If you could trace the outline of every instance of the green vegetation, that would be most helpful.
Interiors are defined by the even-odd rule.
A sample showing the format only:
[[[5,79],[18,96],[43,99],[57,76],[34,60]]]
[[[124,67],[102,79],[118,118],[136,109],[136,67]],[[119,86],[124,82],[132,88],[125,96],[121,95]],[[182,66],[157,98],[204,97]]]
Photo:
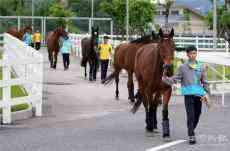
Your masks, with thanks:
[[[26,96],[28,95],[23,87],[24,86],[18,85],[13,85],[15,86],[11,86],[11,98],[14,98]],[[11,107],[11,111],[14,112],[23,110],[28,109],[30,105],[26,103],[24,103],[22,104],[16,105]],[[0,100],[2,100],[3,89],[1,87],[0,90]],[[0,69],[0,80],[2,80],[2,66]],[[11,78],[15,78],[13,74],[12,73],[11,71]],[[2,113],[2,109],[0,107],[0,113]],[[2,58],[1,56],[3,55],[1,54],[0,53],[0,58]]]
[[[223,37],[225,30],[229,35],[230,21],[230,12],[224,7],[226,6],[219,6],[217,9],[217,31],[219,36]],[[209,25],[210,29],[213,29],[213,11],[211,11],[213,10],[209,11],[207,16],[206,17],[206,23]]]
[[[216,65],[216,68],[215,68],[219,74],[216,75],[216,77],[217,79],[215,80],[222,80],[222,76],[221,75],[223,71],[223,66],[219,65]],[[182,64],[182,60],[177,58],[173,60],[175,61],[173,63],[174,67],[174,73],[176,72],[179,66],[180,65]],[[212,72],[213,72],[210,67],[208,67],[207,74],[208,80],[212,80]],[[230,79],[230,67],[225,67],[226,78],[229,79]]]
[[[71,16],[78,17],[91,17],[91,0],[40,0],[38,1],[34,1],[34,16],[44,16],[67,17]],[[152,0],[129,0],[130,20],[130,32],[134,32],[138,34],[143,34],[146,30],[148,24],[153,22],[155,12],[155,8],[151,1]],[[120,34],[124,34],[125,22],[125,16],[126,0],[94,0],[94,17],[108,17],[113,18],[115,27],[114,29],[115,33]],[[0,15],[5,16],[16,16],[14,15],[23,16],[31,16],[31,11],[32,1],[24,0],[0,0]],[[68,24],[69,31],[74,32],[88,32],[88,21],[81,20],[81,21],[72,20],[67,22],[62,19],[57,20],[49,20],[47,23],[47,31],[52,30],[58,25],[64,25]],[[0,32],[6,31],[10,27],[17,27],[17,19],[4,19],[4,21],[0,22]],[[109,33],[110,31],[110,25],[109,21],[94,21],[94,25],[100,27],[100,32]],[[21,24],[23,26],[27,25],[31,25],[31,19],[22,19]],[[35,19],[34,23],[35,29],[40,29],[41,22]]]
[[[155,10],[155,6],[148,0],[129,0],[129,12],[130,16],[129,19],[130,27],[130,31],[133,32],[143,34],[145,30],[149,23],[152,23]],[[103,0],[100,5],[100,10],[105,13],[108,14],[109,17],[112,17],[115,22],[116,27],[117,25],[118,33],[119,33],[123,35],[125,34],[126,20],[125,21],[126,13],[126,1],[122,0],[113,0],[109,1],[107,0]]]

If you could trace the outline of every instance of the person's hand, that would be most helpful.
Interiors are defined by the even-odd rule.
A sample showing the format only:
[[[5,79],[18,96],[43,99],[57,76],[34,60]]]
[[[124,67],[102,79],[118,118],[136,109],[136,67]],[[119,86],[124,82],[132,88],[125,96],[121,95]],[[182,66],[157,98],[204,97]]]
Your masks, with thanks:
[[[201,98],[200,100],[205,103],[208,107],[209,109],[210,105],[208,100],[209,100],[208,94],[206,94],[202,97]]]
[[[164,74],[163,73],[162,79],[163,81],[167,79],[168,77]]]

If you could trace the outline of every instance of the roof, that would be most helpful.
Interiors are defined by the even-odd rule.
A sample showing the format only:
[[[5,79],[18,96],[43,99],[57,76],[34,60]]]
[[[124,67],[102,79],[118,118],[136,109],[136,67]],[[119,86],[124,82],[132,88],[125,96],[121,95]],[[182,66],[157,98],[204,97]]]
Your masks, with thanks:
[[[181,8],[186,9],[201,17],[204,18],[205,16],[205,15],[201,13],[203,12],[198,11],[198,10],[188,6],[184,5],[176,5],[176,7],[180,7]]]
[[[195,14],[202,18],[206,17],[205,16],[204,14],[196,9],[193,8],[186,5],[183,5],[179,4],[181,5],[175,4],[172,8],[172,9],[179,8],[186,9]],[[163,6],[162,5],[158,5],[159,8],[160,6],[161,10]]]

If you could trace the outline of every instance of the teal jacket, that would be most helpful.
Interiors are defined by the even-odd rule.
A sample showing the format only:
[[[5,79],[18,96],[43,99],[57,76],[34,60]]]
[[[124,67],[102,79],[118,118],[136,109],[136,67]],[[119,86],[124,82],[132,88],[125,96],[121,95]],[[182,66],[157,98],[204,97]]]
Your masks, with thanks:
[[[30,46],[32,42],[32,40],[31,36],[27,31],[23,36],[23,40],[26,44]]]
[[[169,78],[163,79],[163,83],[164,82],[170,85],[179,82],[181,83],[181,89],[182,95],[190,95],[203,96],[207,93],[210,93],[209,86],[207,81],[207,77],[206,68],[201,62],[197,61],[196,62],[194,67],[191,67],[190,64],[192,64],[188,61],[180,66],[176,74],[173,76]]]
[[[71,50],[71,43],[70,39],[64,39],[62,43],[61,49],[61,53],[64,54],[69,54]]]

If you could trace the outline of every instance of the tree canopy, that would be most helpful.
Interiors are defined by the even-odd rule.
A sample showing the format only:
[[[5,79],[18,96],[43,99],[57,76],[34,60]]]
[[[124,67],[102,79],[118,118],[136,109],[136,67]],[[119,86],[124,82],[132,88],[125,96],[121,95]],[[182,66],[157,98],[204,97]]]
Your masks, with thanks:
[[[150,0],[130,0],[129,3],[129,20],[131,32],[136,32],[143,33],[146,27],[147,29],[148,25],[148,24],[153,22],[154,13],[155,11],[155,7],[151,2]],[[119,33],[124,34],[125,32],[125,26],[126,20],[125,22],[126,16],[126,1],[122,0],[104,0],[100,5],[100,10],[105,13],[109,16],[112,17],[115,22],[115,24],[117,27]]]
[[[229,32],[230,27],[230,12],[223,6],[221,6],[217,8],[217,29],[218,35],[223,37],[225,32],[228,32],[228,34],[230,34],[230,30]],[[211,11],[209,11],[207,16],[206,17],[206,21],[210,28],[211,29],[213,29],[213,12]]]

